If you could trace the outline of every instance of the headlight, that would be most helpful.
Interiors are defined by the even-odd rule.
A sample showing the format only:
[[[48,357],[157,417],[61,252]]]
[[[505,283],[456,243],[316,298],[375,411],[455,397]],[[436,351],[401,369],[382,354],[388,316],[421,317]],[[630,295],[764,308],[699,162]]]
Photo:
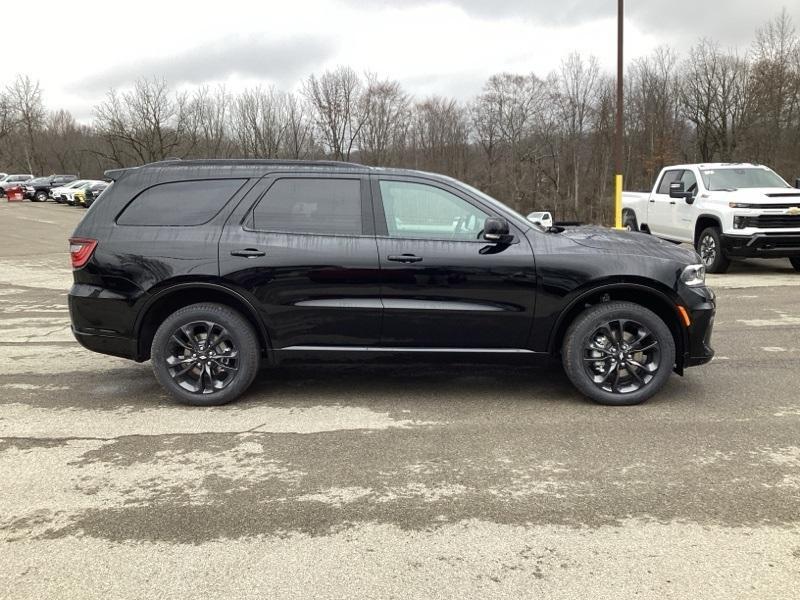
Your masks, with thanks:
[[[692,287],[701,286],[705,284],[705,279],[706,269],[704,265],[700,264],[690,265],[684,268],[681,274],[681,281],[686,285]]]

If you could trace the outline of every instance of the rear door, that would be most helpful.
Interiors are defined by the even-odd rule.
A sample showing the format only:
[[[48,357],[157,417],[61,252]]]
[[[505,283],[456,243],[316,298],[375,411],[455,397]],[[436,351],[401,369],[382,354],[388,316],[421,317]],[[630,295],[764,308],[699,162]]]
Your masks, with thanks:
[[[258,183],[229,219],[219,244],[220,274],[227,284],[243,291],[256,304],[266,325],[273,349],[293,349],[371,346],[378,343],[381,317],[379,268],[367,178],[357,174],[314,175],[286,173],[266,177]]]
[[[457,188],[434,180],[401,176],[392,177],[373,175],[372,191],[375,202],[377,241],[383,278],[382,299],[384,308],[381,346],[394,348],[443,349],[523,349],[527,341],[535,305],[535,267],[533,253],[527,238],[511,224],[511,231],[515,236],[514,242],[507,245],[491,244],[482,239],[483,222],[488,216],[500,216],[491,208]]]

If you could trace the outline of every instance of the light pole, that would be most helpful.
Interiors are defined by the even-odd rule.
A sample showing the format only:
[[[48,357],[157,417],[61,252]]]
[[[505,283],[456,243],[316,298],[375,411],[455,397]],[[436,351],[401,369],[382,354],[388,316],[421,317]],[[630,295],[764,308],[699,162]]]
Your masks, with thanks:
[[[622,200],[623,178],[622,172],[623,166],[623,72],[624,68],[623,61],[623,29],[624,13],[623,0],[618,0],[617,41],[617,64],[615,138],[614,145],[615,179],[615,193],[614,210],[615,226],[618,230],[622,228]]]

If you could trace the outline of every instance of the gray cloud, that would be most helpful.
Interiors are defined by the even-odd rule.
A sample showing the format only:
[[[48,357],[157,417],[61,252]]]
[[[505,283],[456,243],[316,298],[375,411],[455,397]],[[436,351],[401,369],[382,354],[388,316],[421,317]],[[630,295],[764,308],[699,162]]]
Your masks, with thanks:
[[[134,63],[118,65],[78,81],[70,87],[73,91],[90,94],[116,87],[124,86],[141,77],[162,77],[173,84],[203,82],[222,79],[233,74],[270,80],[279,84],[289,84],[312,70],[332,54],[336,48],[329,38],[302,36],[289,39],[273,40],[254,36],[242,38],[228,38],[173,55],[146,59]]]
[[[626,2],[626,17],[649,33],[656,34],[666,42],[683,43],[703,37],[713,38],[724,44],[744,46],[749,44],[757,27],[778,15],[784,7],[800,29],[800,2],[779,0],[637,0]],[[376,7],[402,7],[412,5],[424,5],[444,2],[462,8],[469,14],[483,18],[526,18],[542,24],[558,26],[577,25],[600,18],[616,16],[617,3],[613,0],[365,0],[349,0],[359,5],[370,4]]]

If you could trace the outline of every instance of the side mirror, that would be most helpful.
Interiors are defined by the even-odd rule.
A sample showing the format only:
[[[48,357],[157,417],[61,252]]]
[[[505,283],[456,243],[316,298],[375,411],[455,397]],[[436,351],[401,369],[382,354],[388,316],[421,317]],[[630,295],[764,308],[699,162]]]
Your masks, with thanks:
[[[675,199],[684,199],[688,205],[694,203],[694,196],[692,192],[685,191],[683,182],[671,182],[669,188],[669,197]]]
[[[488,241],[498,243],[506,243],[510,242],[511,237],[509,233],[509,224],[505,219],[490,217],[485,220],[483,230],[483,238]]]

